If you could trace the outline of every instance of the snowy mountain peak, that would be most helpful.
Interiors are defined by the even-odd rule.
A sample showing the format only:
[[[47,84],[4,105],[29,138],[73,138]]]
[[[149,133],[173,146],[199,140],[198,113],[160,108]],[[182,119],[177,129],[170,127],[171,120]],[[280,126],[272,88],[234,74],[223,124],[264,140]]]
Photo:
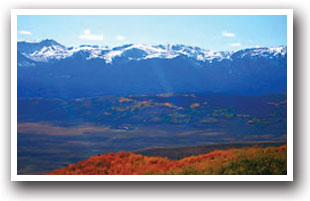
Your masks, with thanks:
[[[281,56],[285,56],[287,53],[287,47],[285,46],[279,46],[279,47],[261,48],[251,48],[237,51],[232,54],[233,57],[237,57],[241,58],[248,57],[258,57],[256,56],[263,57],[270,57]]]
[[[53,59],[60,59],[64,58],[68,56],[66,47],[60,44],[55,41],[50,39],[46,39],[39,42],[27,42],[21,41],[23,42],[18,42],[17,47],[18,45],[18,52],[19,52],[27,58],[37,62],[46,62]]]

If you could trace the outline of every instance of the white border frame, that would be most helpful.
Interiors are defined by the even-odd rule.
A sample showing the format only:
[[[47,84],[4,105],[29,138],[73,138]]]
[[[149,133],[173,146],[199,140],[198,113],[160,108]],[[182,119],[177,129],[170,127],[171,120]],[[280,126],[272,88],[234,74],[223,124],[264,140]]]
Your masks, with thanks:
[[[293,181],[293,9],[12,9],[11,12],[11,181]],[[287,17],[287,175],[17,175],[17,16],[19,15],[286,15]]]

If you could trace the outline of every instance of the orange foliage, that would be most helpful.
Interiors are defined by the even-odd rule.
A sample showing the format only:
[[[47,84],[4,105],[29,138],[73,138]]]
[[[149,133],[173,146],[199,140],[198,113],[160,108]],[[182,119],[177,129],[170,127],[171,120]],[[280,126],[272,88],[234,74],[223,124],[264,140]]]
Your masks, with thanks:
[[[165,98],[173,96],[173,94],[171,93],[166,93],[164,94],[158,94],[155,96],[160,97],[164,97]]]
[[[278,147],[268,147],[264,148],[254,147],[224,150],[217,150],[210,153],[187,157],[180,160],[170,160],[164,157],[150,157],[127,152],[110,153],[91,157],[74,165],[70,165],[64,168],[54,170],[47,174],[52,175],[136,175],[159,174],[183,174],[185,169],[194,168],[195,171],[205,170],[209,168],[212,174],[216,173],[217,164],[221,164],[222,166],[236,159],[241,155],[250,158],[263,154],[271,152],[274,153],[286,153],[286,145]]]
[[[192,103],[190,107],[193,109],[194,109],[200,106],[200,104],[198,103],[193,103],[193,105]]]
[[[119,99],[120,104],[121,103],[126,102],[131,102],[134,100],[127,98],[122,97],[120,98]]]
[[[150,101],[144,100],[146,101],[140,101],[136,102],[135,107],[139,108],[142,107],[147,107],[151,106],[151,101]]]
[[[178,107],[168,102],[164,103],[156,103],[156,105],[160,106],[164,106],[170,108],[176,108]]]

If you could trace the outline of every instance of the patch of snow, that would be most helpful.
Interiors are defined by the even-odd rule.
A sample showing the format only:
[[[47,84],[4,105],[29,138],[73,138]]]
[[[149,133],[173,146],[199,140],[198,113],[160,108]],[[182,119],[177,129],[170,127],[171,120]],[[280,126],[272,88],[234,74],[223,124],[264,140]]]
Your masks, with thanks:
[[[120,50],[113,50],[109,52],[102,57],[106,60],[106,63],[112,63],[114,57],[119,56],[124,52]]]

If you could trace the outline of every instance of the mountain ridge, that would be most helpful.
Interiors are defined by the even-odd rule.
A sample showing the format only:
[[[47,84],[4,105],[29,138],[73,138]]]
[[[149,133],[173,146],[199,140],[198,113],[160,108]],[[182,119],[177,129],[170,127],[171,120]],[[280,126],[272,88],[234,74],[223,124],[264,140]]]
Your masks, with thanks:
[[[116,57],[126,57],[130,60],[140,60],[154,58],[159,58],[170,59],[182,55],[200,61],[212,63],[213,61],[230,60],[234,58],[250,56],[286,56],[286,46],[282,46],[266,48],[248,48],[235,51],[217,51],[209,50],[198,47],[179,44],[157,45],[149,45],[137,43],[135,44],[127,44],[111,48],[106,47],[100,47],[97,45],[81,45],[77,47],[66,47],[51,39],[47,39],[39,42],[34,42],[18,41],[18,52],[19,52],[26,57],[31,60],[39,62],[47,62],[55,59],[58,60],[65,59],[74,55],[80,52],[87,52],[86,60],[97,59],[102,59],[106,63],[112,63]]]
[[[257,48],[247,49],[231,52],[215,52],[196,47],[181,45],[159,45],[149,46],[141,44],[130,44],[113,48],[84,45],[68,48],[52,40],[45,40],[38,43],[18,42],[18,97],[40,97],[73,98],[111,95],[116,96],[168,93],[215,93],[249,95],[257,95],[286,93],[287,73],[287,48],[283,46],[270,48]]]

